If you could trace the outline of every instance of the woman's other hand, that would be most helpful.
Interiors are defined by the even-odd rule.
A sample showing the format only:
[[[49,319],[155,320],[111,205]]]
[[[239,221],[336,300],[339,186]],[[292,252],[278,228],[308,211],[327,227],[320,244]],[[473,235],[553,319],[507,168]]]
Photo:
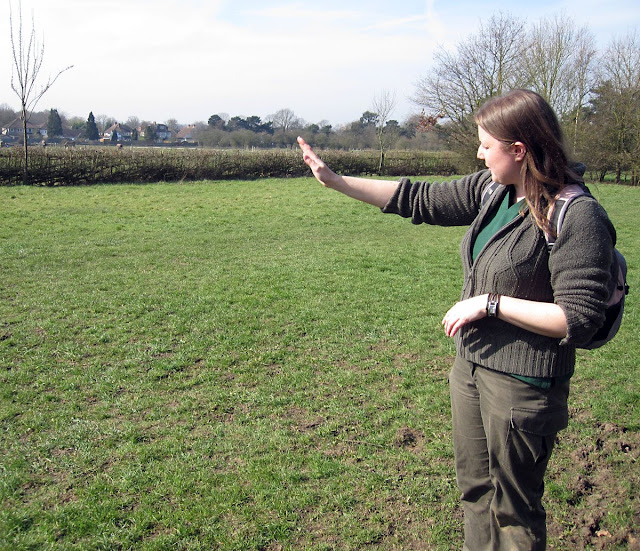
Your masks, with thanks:
[[[469,323],[483,318],[487,316],[486,308],[488,295],[484,294],[473,297],[456,303],[445,315],[442,321],[444,327],[445,333],[448,337],[453,337],[461,327]]]

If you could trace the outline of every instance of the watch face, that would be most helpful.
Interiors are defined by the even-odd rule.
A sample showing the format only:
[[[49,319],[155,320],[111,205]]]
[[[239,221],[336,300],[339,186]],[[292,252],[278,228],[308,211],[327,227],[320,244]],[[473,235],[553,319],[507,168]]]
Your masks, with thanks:
[[[496,299],[492,298],[488,301],[487,306],[487,315],[490,317],[495,317],[497,314],[498,302]]]

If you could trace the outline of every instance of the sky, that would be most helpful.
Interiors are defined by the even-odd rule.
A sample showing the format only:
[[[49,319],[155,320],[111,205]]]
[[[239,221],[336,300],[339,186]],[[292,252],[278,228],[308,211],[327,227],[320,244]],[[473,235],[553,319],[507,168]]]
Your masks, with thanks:
[[[412,101],[418,81],[429,73],[435,52],[441,47],[450,50],[499,12],[531,22],[566,14],[580,26],[586,25],[595,36],[598,47],[604,50],[610,41],[640,28],[640,2],[634,0],[543,0],[507,4],[493,0],[305,0],[21,0],[24,33],[31,31],[33,16],[37,37],[45,45],[41,83],[71,65],[45,94],[35,110],[56,109],[67,117],[108,116],[124,123],[131,115],[153,123],[174,119],[183,125],[207,120],[213,113],[246,117],[256,115],[265,120],[280,109],[289,109],[308,123],[327,123],[337,126],[359,119],[363,112],[372,108],[375,98],[387,93],[396,95],[396,106],[390,117],[401,121],[420,110]],[[0,103],[17,110],[20,102],[11,88],[12,61],[9,20],[11,7],[16,31],[20,0],[0,0]]]

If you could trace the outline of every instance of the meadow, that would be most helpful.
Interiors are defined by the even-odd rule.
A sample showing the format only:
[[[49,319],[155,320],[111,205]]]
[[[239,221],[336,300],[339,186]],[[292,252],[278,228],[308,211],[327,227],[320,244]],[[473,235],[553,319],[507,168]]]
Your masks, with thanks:
[[[455,349],[440,327],[441,316],[459,297],[461,277],[458,243],[465,229],[417,226],[326,190],[309,178],[63,187],[0,187],[0,549],[162,550],[347,550],[360,549],[447,550],[461,547],[462,520],[453,466],[447,377]],[[627,257],[631,290],[620,335],[600,351],[580,351],[570,399],[571,425],[560,435],[549,472],[546,498],[551,549],[638,549],[640,533],[640,393],[638,324],[640,245],[636,218],[638,188],[602,185],[591,187],[616,224],[620,248]]]

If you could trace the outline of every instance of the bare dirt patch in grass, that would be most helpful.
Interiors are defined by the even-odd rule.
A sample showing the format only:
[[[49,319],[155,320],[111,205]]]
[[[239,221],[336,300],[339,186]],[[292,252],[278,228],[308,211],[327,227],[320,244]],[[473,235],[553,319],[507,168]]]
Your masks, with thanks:
[[[640,454],[640,434],[613,423],[601,423],[592,420],[588,438],[574,431],[560,435],[556,462],[569,465],[560,469],[557,477],[566,488],[565,506],[571,510],[561,523],[552,515],[549,521],[549,536],[556,541],[555,549],[640,549],[640,507],[636,505],[634,511],[629,511],[628,504],[634,500],[634,495],[640,488],[640,475],[637,465]]]

